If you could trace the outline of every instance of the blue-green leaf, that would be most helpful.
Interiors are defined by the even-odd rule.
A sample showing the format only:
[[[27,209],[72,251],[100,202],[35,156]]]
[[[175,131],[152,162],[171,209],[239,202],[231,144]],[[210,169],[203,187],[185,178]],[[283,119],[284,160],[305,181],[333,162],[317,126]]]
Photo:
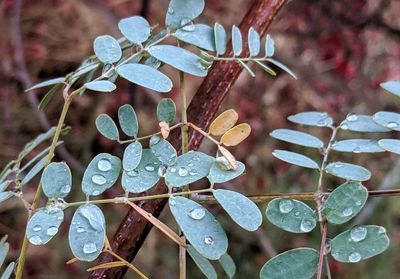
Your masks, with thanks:
[[[333,123],[333,119],[325,112],[312,111],[308,111],[306,112],[302,112],[288,117],[288,120],[294,123],[304,125],[322,127],[331,126]]]
[[[400,140],[396,139],[382,139],[378,141],[379,146],[385,150],[396,154],[400,155]]]
[[[250,56],[256,56],[259,54],[260,50],[260,36],[256,30],[252,27],[251,27],[248,32],[248,44],[249,48]]]
[[[82,181],[82,189],[85,194],[94,196],[102,194],[106,190],[113,186],[116,182],[119,176],[121,168],[121,162],[119,158],[107,153],[101,153],[94,157],[89,164],[84,174]]]
[[[229,278],[233,278],[236,272],[236,266],[233,260],[230,255],[226,253],[227,254],[222,255],[219,261],[225,272],[228,276]]]
[[[164,98],[158,103],[157,108],[157,118],[159,122],[165,122],[169,124],[173,123],[175,119],[176,115],[176,108],[175,104],[172,99],[168,98]]]
[[[259,209],[255,203],[248,198],[241,194],[237,192],[221,189],[213,191],[213,195],[218,202],[236,223],[243,228],[249,231],[255,231],[261,226],[262,222],[262,215]]]
[[[181,187],[194,182],[201,179],[205,177],[209,174],[212,165],[216,159],[201,152],[194,151],[190,151],[178,157],[176,163],[168,168],[165,176],[165,180],[168,187]]]
[[[393,94],[397,96],[400,96],[400,81],[386,81],[388,82],[381,83],[380,86],[384,89]]]
[[[325,203],[324,210],[327,219],[329,223],[336,224],[342,224],[348,221],[357,215],[361,210],[363,208],[368,197],[368,190],[359,182],[346,182],[340,186],[335,189],[329,196]]]
[[[176,30],[175,37],[180,40],[206,50],[211,51],[215,51],[214,32],[213,28],[207,25],[203,24],[195,24]]]
[[[316,137],[306,133],[288,129],[278,129],[271,132],[270,135],[275,138],[283,141],[291,143],[308,147],[317,148],[323,148],[324,145],[322,141]]]
[[[331,249],[331,256],[337,261],[347,263],[356,263],[362,260],[364,260],[379,254],[386,250],[389,246],[390,241],[386,233],[386,229],[383,227],[372,225],[365,226],[357,226],[340,234],[330,241]]]
[[[176,221],[190,243],[200,254],[209,259],[214,260],[218,259],[227,252],[228,242],[227,237],[222,227],[212,214],[206,209],[199,204],[191,200],[184,197],[179,196],[177,197],[171,197],[169,200],[170,209]]]
[[[25,90],[25,92],[40,88],[54,85],[63,83],[65,80],[65,78],[63,77],[58,77],[60,78],[55,78],[38,83],[31,87]]]
[[[317,223],[316,218],[316,214],[309,206],[302,202],[294,199],[279,198],[271,201],[268,205],[266,211],[266,215],[269,221],[276,226],[286,231],[294,233],[307,233],[313,230]]]
[[[140,162],[138,166],[134,169],[129,171],[124,170],[122,177],[122,186],[124,190],[129,192],[136,193],[140,193],[145,191],[149,189],[154,186],[158,182],[164,171],[160,161],[154,156],[153,152],[149,149],[144,149],[142,153],[142,157]]]
[[[116,62],[120,60],[122,56],[122,51],[120,46],[117,40],[111,36],[109,35],[102,35],[104,36],[100,36],[95,39],[93,45],[94,51],[96,55],[101,62],[105,64],[111,64]]]
[[[3,236],[0,241],[0,269],[3,264],[9,250],[9,245],[6,241],[7,239],[7,235],[5,236]]]
[[[139,128],[138,121],[135,111],[131,105],[127,104],[126,104],[122,106],[121,106],[118,111],[118,115],[119,123],[123,132],[127,135],[131,137],[136,137],[138,133]]]
[[[57,92],[59,92],[60,87],[61,89],[61,84],[57,84],[51,88],[42,98],[38,106],[39,111],[40,110],[44,110],[45,108],[53,98]]]
[[[295,249],[289,250],[278,255],[269,260],[262,268],[260,272],[260,278],[263,279],[309,279],[313,278],[317,270],[319,257],[319,253],[315,249],[309,248],[297,248]]]
[[[230,181],[241,175],[242,175],[245,170],[245,166],[242,162],[236,161],[237,165],[237,169],[235,170],[231,169],[229,163],[225,158],[226,157],[218,157],[215,162],[212,166],[209,173],[208,178],[209,179],[211,183],[224,183],[228,181]]]
[[[71,190],[72,181],[72,177],[70,169],[65,162],[61,162],[57,163],[53,162],[48,165],[44,170],[42,174],[41,181],[42,186],[44,194],[49,198],[63,198],[68,195]]]
[[[40,160],[40,161],[35,164],[32,168],[24,177],[20,183],[20,186],[22,186],[26,184],[38,174],[44,167],[47,161],[47,155]]]
[[[131,42],[135,44],[140,44],[147,40],[150,37],[151,29],[149,22],[144,18],[140,16],[131,16],[133,17],[125,18],[119,21],[118,26],[119,29],[122,34]]]
[[[0,192],[4,191],[11,183],[12,182],[14,181],[11,180],[7,180],[5,181],[0,183]]]
[[[96,205],[90,204],[86,204],[79,207],[74,214],[69,231],[69,244],[73,254],[78,260],[90,262],[97,258],[102,251],[105,239],[105,219],[103,213]]]
[[[164,165],[169,166],[174,165],[177,159],[177,153],[174,147],[167,141],[158,136],[152,136],[150,140],[150,148],[153,153],[158,160]]]
[[[272,155],[281,160],[292,164],[307,168],[318,169],[319,169],[319,165],[313,160],[308,157],[298,153],[282,150],[274,150],[272,154]]]
[[[111,140],[117,140],[119,139],[119,135],[117,127],[115,123],[111,117],[106,114],[100,114],[96,119],[95,124],[98,131],[105,137]]]
[[[214,26],[214,30],[215,46],[217,54],[220,55],[224,54],[226,52],[227,36],[226,32],[223,26],[220,24],[216,22]]]
[[[49,208],[49,207],[38,211],[29,219],[26,232],[29,242],[35,245],[43,245],[50,241],[57,233],[61,224],[64,219],[64,214],[62,210],[58,208]]]
[[[170,28],[176,29],[180,27],[185,25],[197,17],[201,14],[203,10],[205,5],[204,0],[171,0],[167,12],[165,21],[166,25]]]
[[[192,247],[194,246],[189,245],[187,249],[187,251],[197,266],[208,279],[217,279],[217,274],[214,268],[210,262],[198,252]]]
[[[349,139],[347,140],[343,140],[334,142],[332,145],[332,149],[336,151],[344,152],[361,153],[373,153],[384,152],[384,148],[383,150],[379,145],[377,140],[369,139]]]
[[[18,160],[21,160],[28,154],[43,142],[53,137],[55,133],[56,129],[55,127],[51,127],[47,132],[40,134],[34,139],[25,145],[25,146],[18,156]]]
[[[287,73],[295,79],[297,80],[297,78],[293,71],[288,68],[287,66],[280,62],[274,59],[270,58],[268,58],[267,61],[273,64]]]
[[[111,92],[115,90],[116,89],[116,85],[113,83],[109,81],[104,80],[101,80],[97,81],[93,81],[85,84],[84,86],[88,89],[95,91],[104,92]]]
[[[164,74],[152,67],[147,65],[139,64],[125,64],[118,67],[117,71],[120,76],[126,79],[131,82],[158,92],[168,92],[171,90],[173,85],[171,80]]]
[[[142,146],[140,142],[139,141],[135,141],[135,142],[130,143],[126,148],[123,155],[123,160],[122,164],[125,171],[130,171],[138,167],[142,157]]]
[[[334,163],[329,163],[325,168],[326,172],[335,176],[343,178],[347,180],[360,181],[365,181],[370,179],[371,175],[370,171],[364,167],[352,164],[340,162],[332,162]]]
[[[203,68],[200,63],[200,59],[198,56],[187,50],[179,47],[168,45],[156,45],[158,46],[153,46],[148,49],[150,55],[165,63],[170,65],[175,68],[184,72],[197,76],[203,77],[207,75],[207,70]]]
[[[13,273],[14,272],[15,262],[10,262],[7,267],[3,273],[1,277],[1,279],[9,279]]]
[[[272,57],[274,55],[275,49],[275,45],[274,41],[270,35],[268,33],[266,37],[265,48],[265,56],[268,57]]]
[[[10,191],[5,191],[7,192],[0,192],[0,203],[5,201],[9,199],[14,196],[14,193]]]
[[[237,56],[241,54],[242,50],[242,37],[240,29],[237,26],[233,25],[232,28],[232,35],[231,33],[232,39],[232,46],[234,55]]]
[[[398,113],[385,111],[381,111],[376,113],[373,115],[373,120],[378,124],[389,129],[397,131],[400,131],[400,114]]]
[[[363,115],[351,114],[346,117],[346,118],[341,124],[339,127],[343,130],[346,130],[358,132],[387,132],[391,130],[382,126],[377,124],[373,119],[373,117],[368,115]]]

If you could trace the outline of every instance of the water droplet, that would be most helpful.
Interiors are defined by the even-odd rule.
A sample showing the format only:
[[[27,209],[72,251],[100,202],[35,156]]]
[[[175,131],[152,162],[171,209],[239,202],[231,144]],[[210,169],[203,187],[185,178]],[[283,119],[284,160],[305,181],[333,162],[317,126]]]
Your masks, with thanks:
[[[355,205],[356,204],[358,206],[359,206],[363,203],[360,201],[356,201]]]
[[[214,241],[212,237],[210,236],[204,238],[204,243],[208,245],[214,244],[213,243]]]
[[[155,167],[151,164],[147,164],[145,167],[145,170],[149,172],[151,172],[155,171]]]
[[[29,238],[29,242],[34,245],[39,245],[43,244],[41,237],[37,235],[36,235],[34,236],[33,236]]]
[[[356,252],[352,252],[348,257],[349,262],[354,263],[356,263],[360,261],[361,260],[361,256],[360,253]]]
[[[183,26],[182,30],[189,32],[191,32],[195,30],[195,26],[191,20],[189,19],[182,19],[181,24],[181,26]]]
[[[205,215],[205,209],[200,207],[201,208],[196,208],[190,211],[189,216],[194,219],[197,220],[198,220],[202,219]]]
[[[222,170],[231,170],[232,168],[232,167],[229,162],[224,156],[221,156],[216,158],[216,162],[218,165]]]
[[[198,174],[197,170],[193,169],[189,171],[189,174],[193,176]]]
[[[339,168],[343,167],[343,164],[341,162],[338,162],[334,163],[333,167],[335,168]]]
[[[326,119],[321,119],[317,122],[317,126],[322,127],[327,125]]]
[[[300,212],[295,212],[295,216],[299,216],[300,214]]]
[[[46,230],[47,235],[52,236],[56,235],[58,231],[58,228],[55,226],[50,226],[47,230],[47,232]]]
[[[188,167],[193,167],[195,165],[192,163],[188,163]]]
[[[139,173],[138,172],[135,168],[134,170],[129,171],[128,170],[127,175],[131,177],[135,177],[138,176]]]
[[[294,207],[294,203],[290,200],[289,199],[285,199],[279,202],[279,208],[280,212],[286,214],[290,212],[291,212]]]
[[[359,227],[353,227],[355,228],[351,229],[350,234],[351,239],[355,242],[358,242],[364,240],[367,234],[367,230],[366,228],[362,226],[357,226]]]
[[[358,120],[358,116],[357,115],[353,113],[349,113],[346,118],[347,121],[352,122],[356,121]]]
[[[196,155],[193,157],[193,161],[200,161],[200,159],[198,155]]]
[[[167,13],[171,15],[175,13],[174,9],[171,7],[169,7],[167,11]]]
[[[157,172],[159,177],[165,177],[166,173],[166,168],[165,166],[161,166],[158,168],[158,172]]]
[[[76,233],[82,233],[86,231],[83,227],[78,227],[76,231],[78,232]]]
[[[93,175],[91,179],[93,183],[100,185],[102,185],[106,183],[106,179],[103,175],[95,174],[97,175]]]
[[[69,193],[71,189],[71,185],[67,184],[63,186],[62,186],[60,190],[60,192],[64,194],[68,194]]]
[[[150,142],[150,146],[153,145],[154,145],[160,142],[161,138],[158,136],[152,136],[150,139],[149,144]]]
[[[348,130],[349,126],[348,128],[348,124],[344,123],[340,125],[340,128],[343,130]]]
[[[309,232],[314,228],[314,224],[313,220],[307,219],[303,219],[301,222],[300,226],[300,230],[304,232]]]
[[[321,112],[319,113],[320,117],[326,117],[329,115],[325,112]]]
[[[85,254],[89,254],[93,253],[97,251],[97,247],[96,247],[95,243],[91,242],[87,242],[89,243],[85,243],[83,247],[83,251]]]
[[[353,212],[352,208],[346,208],[342,211],[342,215],[346,217],[347,217],[353,214]]]
[[[100,161],[99,159],[97,166],[100,171],[107,171],[111,170],[112,166],[110,161],[107,159],[101,159]]]
[[[355,147],[352,152],[354,153],[358,153],[356,154],[361,153],[361,148],[359,147]]]
[[[175,198],[171,197],[169,200],[169,204],[172,206],[175,206],[176,204]]]
[[[380,234],[382,234],[386,233],[386,229],[384,227],[380,227],[378,230],[379,235]]]
[[[387,123],[386,127],[392,129],[397,127],[400,125],[398,123],[394,121],[391,121]]]
[[[100,191],[96,190],[94,191],[93,191],[92,195],[94,195],[95,196],[100,194]]]
[[[40,225],[36,225],[31,229],[36,232],[43,230],[42,229],[42,227]]]
[[[171,173],[175,173],[177,169],[175,167],[171,167],[170,170]]]
[[[188,170],[184,167],[180,167],[178,171],[178,175],[183,177],[188,175]]]

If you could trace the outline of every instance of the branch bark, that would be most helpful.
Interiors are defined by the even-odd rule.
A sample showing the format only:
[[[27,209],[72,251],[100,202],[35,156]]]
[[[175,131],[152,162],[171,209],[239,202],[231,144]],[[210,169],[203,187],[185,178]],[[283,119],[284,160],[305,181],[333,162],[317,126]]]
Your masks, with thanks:
[[[223,61],[219,61],[211,68],[208,75],[203,82],[195,95],[188,108],[188,120],[206,131],[215,116],[223,100],[238,77],[242,70],[242,66],[236,63]],[[113,238],[111,246],[114,252],[130,262],[133,259],[141,247],[152,227],[153,226],[134,210],[130,209],[117,230]],[[239,27],[244,34],[247,34],[248,29],[252,26],[263,36],[278,12],[287,0],[256,0],[251,7],[243,19]],[[102,270],[96,270],[88,277],[92,279],[117,278],[122,278],[126,271],[126,267],[119,267]],[[159,216],[166,203],[166,199],[141,201],[137,204],[145,210],[157,217]],[[197,149],[203,138],[201,134],[191,131],[189,138],[189,145],[190,149]],[[181,144],[180,133],[176,130],[170,137],[171,144],[178,149]],[[160,194],[164,193],[168,190],[161,182],[150,194]],[[102,254],[99,261],[100,264],[112,261],[112,257],[108,254]],[[248,44],[244,41],[243,50],[243,55],[249,55]],[[232,55],[232,50],[230,42],[228,45],[227,56]]]

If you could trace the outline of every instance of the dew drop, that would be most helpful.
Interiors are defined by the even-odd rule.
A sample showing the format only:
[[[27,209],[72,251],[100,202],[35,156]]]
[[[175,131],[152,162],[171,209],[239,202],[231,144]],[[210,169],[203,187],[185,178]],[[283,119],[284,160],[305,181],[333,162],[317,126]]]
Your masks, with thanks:
[[[168,14],[173,15],[175,12],[173,8],[171,7],[169,7],[167,11]]]
[[[208,245],[210,245],[214,243],[214,241],[212,237],[210,236],[204,238],[204,243]]]
[[[190,211],[189,216],[194,219],[197,220],[202,220],[200,219],[204,218],[205,214],[205,209],[204,209],[200,207],[201,208],[196,208]]]
[[[339,168],[343,167],[343,164],[341,162],[338,162],[334,163],[333,167],[335,168]]]
[[[183,177],[188,175],[188,170],[184,167],[180,167],[178,171],[178,175]]]
[[[300,214],[300,212],[295,212],[295,216],[299,216]]]
[[[349,126],[348,128],[348,124],[344,123],[340,125],[340,128],[343,130],[348,130]]]
[[[349,262],[354,263],[356,263],[360,261],[361,260],[361,256],[360,253],[356,252],[352,252],[348,257]]]
[[[129,171],[128,170],[127,175],[131,177],[135,177],[138,176],[139,173],[138,172],[135,168],[134,170]]]
[[[380,227],[378,230],[378,234],[382,234],[386,233],[386,229],[384,227]]]
[[[85,254],[89,254],[93,253],[97,251],[97,247],[96,247],[95,243],[91,242],[86,242],[88,243],[85,243],[83,247],[83,251]]]
[[[151,144],[149,145],[154,145],[160,142],[161,138],[158,136],[152,136],[150,139],[149,143]]]
[[[387,123],[386,127],[392,129],[397,127],[400,125],[398,123],[394,121],[391,121]]]
[[[47,229],[46,233],[47,235],[52,236],[56,235],[58,231],[58,228],[55,226],[51,226]]]
[[[188,163],[188,167],[193,167],[195,165],[192,163]]]
[[[158,169],[157,173],[159,177],[165,177],[166,173],[166,167],[164,166],[160,166]]]
[[[93,183],[100,185],[102,185],[106,183],[106,179],[103,175],[95,174],[97,175],[93,175],[91,179]]]
[[[352,208],[346,208],[342,211],[342,215],[346,217],[347,217],[353,214],[353,212]]]
[[[187,19],[183,19],[181,22],[182,30],[189,32],[191,32],[195,30],[195,26],[192,21]]]
[[[145,170],[149,172],[151,172],[155,171],[155,167],[151,164],[147,164],[145,167]]]
[[[356,114],[352,113],[351,113],[347,115],[346,120],[350,122],[353,122],[358,120],[358,116]]]
[[[285,199],[279,202],[279,208],[280,212],[286,214],[290,212],[291,212],[294,207],[294,203],[290,200],[289,199]]]
[[[100,191],[96,190],[94,191],[93,191],[92,195],[94,195],[95,196],[100,194]]]
[[[36,232],[43,230],[42,229],[42,227],[40,225],[36,225],[31,229]]]
[[[356,204],[358,206],[359,206],[363,203],[360,201],[356,201],[355,205]]]
[[[175,167],[171,167],[170,170],[171,173],[175,173],[177,170]]]
[[[36,235],[34,236],[33,236],[29,238],[29,242],[34,245],[39,245],[43,244],[41,237],[37,235]]]
[[[314,227],[314,222],[312,220],[308,219],[303,219],[301,222],[300,226],[300,230],[303,232],[310,232]]]
[[[317,122],[317,126],[322,127],[326,126],[327,124],[326,120],[325,119],[321,119]]]
[[[198,174],[197,170],[193,169],[189,171],[189,173],[192,177],[193,176]]]
[[[86,231],[83,227],[78,227],[76,231],[78,232],[76,233],[82,233]]]
[[[362,226],[360,226],[353,228],[350,232],[350,236],[352,240],[352,241],[357,242],[364,240],[367,234],[367,230],[366,228]]]
[[[60,192],[64,194],[68,194],[69,193],[71,189],[71,185],[67,184],[63,186],[62,186],[60,190]]]
[[[193,161],[200,161],[200,159],[198,155],[196,155],[193,157]]]
[[[107,171],[111,170],[112,166],[110,161],[107,159],[102,159],[98,161],[97,166],[100,171]]]
[[[175,198],[171,197],[169,200],[169,204],[172,206],[175,206],[176,204]]]
[[[359,147],[355,147],[352,151],[354,153],[358,153],[356,154],[361,153],[361,148]]]

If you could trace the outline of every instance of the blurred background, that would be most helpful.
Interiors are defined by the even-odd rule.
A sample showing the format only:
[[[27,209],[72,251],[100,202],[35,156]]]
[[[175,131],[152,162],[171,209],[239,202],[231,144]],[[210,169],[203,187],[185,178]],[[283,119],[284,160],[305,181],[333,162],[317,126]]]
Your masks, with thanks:
[[[303,153],[320,162],[321,156],[318,152],[276,141],[268,135],[273,129],[287,127],[303,129],[327,140],[329,129],[306,129],[294,126],[285,119],[288,115],[307,110],[327,111],[339,123],[349,113],[372,114],[379,110],[400,110],[400,101],[378,87],[380,82],[400,78],[400,0],[303,0],[287,2],[268,31],[276,41],[276,58],[291,67],[298,77],[297,82],[283,72],[274,79],[255,66],[256,79],[243,72],[220,110],[235,108],[239,113],[241,122],[249,122],[253,129],[251,136],[237,148],[232,150],[236,157],[247,164],[247,174],[224,186],[248,195],[284,192],[303,192],[316,190],[316,172],[293,167],[270,156],[273,149],[286,149]],[[109,34],[120,37],[116,24],[122,18],[139,14],[148,18],[152,25],[164,22],[168,0],[0,0],[0,168],[13,159],[29,140],[57,123],[63,100],[60,92],[43,112],[37,112],[37,104],[47,91],[39,90],[24,94],[24,90],[37,82],[67,74],[77,68],[83,59],[93,54],[92,43],[97,35]],[[119,105],[131,103],[138,114],[141,134],[146,135],[157,130],[155,111],[160,95],[118,79],[118,88],[113,94],[88,93],[75,100],[65,123],[73,128],[63,139],[65,148],[59,152],[56,160],[65,160],[73,169],[75,186],[66,201],[84,200],[79,181],[85,166],[96,153],[105,152],[121,155],[123,148],[99,135],[94,126],[94,118],[103,111],[115,118]],[[222,223],[230,240],[229,253],[237,264],[237,278],[258,278],[259,269],[269,258],[287,249],[302,246],[319,247],[320,236],[319,229],[308,235],[294,235],[275,228],[265,218],[262,228],[254,233],[246,232],[233,223],[219,206],[208,206]],[[381,255],[354,265],[341,264],[330,260],[330,265],[334,278],[399,278],[400,206],[399,197],[372,198],[360,215],[353,223],[385,225],[392,242],[389,249]],[[59,233],[48,245],[29,247],[25,278],[84,278],[88,275],[85,270],[94,264],[76,263],[68,266],[64,263],[72,257],[67,240],[69,222],[64,222]],[[177,278],[178,264],[178,251],[176,245],[153,229],[133,263],[151,278]],[[396,188],[399,184],[399,158],[385,153],[373,155],[333,153],[331,158],[366,165],[374,175],[365,185],[370,189]],[[27,217],[26,211],[19,199],[12,199],[0,205],[0,235],[8,234],[11,247],[8,260],[15,260],[18,256]],[[195,21],[211,24],[218,20],[228,30],[234,24],[238,25],[253,1],[247,0],[206,0],[205,13]],[[110,239],[128,209],[121,205],[104,205],[106,217]],[[38,182],[38,177],[23,189],[24,197],[31,202]],[[190,95],[195,93],[202,80],[187,75],[187,87]],[[204,278],[193,263],[188,262],[188,278]],[[353,225],[346,224],[341,226],[329,226],[330,238]],[[341,184],[340,180],[327,177],[324,187],[331,190]],[[169,225],[177,228],[167,208],[160,218]],[[105,193],[104,197],[112,197],[123,193],[118,185]],[[177,85],[178,73],[168,67],[163,68]],[[215,153],[214,147],[205,141],[200,149],[211,154]],[[358,138],[366,136],[340,132],[339,138]],[[169,95],[179,105],[176,85]],[[399,137],[396,133],[368,137]],[[73,210],[66,210],[67,221],[72,215]],[[126,278],[136,278],[135,273],[129,272]],[[223,274],[221,267],[216,265],[218,272]],[[266,204],[260,204],[261,210],[265,210]],[[205,187],[201,182],[195,187]]]

